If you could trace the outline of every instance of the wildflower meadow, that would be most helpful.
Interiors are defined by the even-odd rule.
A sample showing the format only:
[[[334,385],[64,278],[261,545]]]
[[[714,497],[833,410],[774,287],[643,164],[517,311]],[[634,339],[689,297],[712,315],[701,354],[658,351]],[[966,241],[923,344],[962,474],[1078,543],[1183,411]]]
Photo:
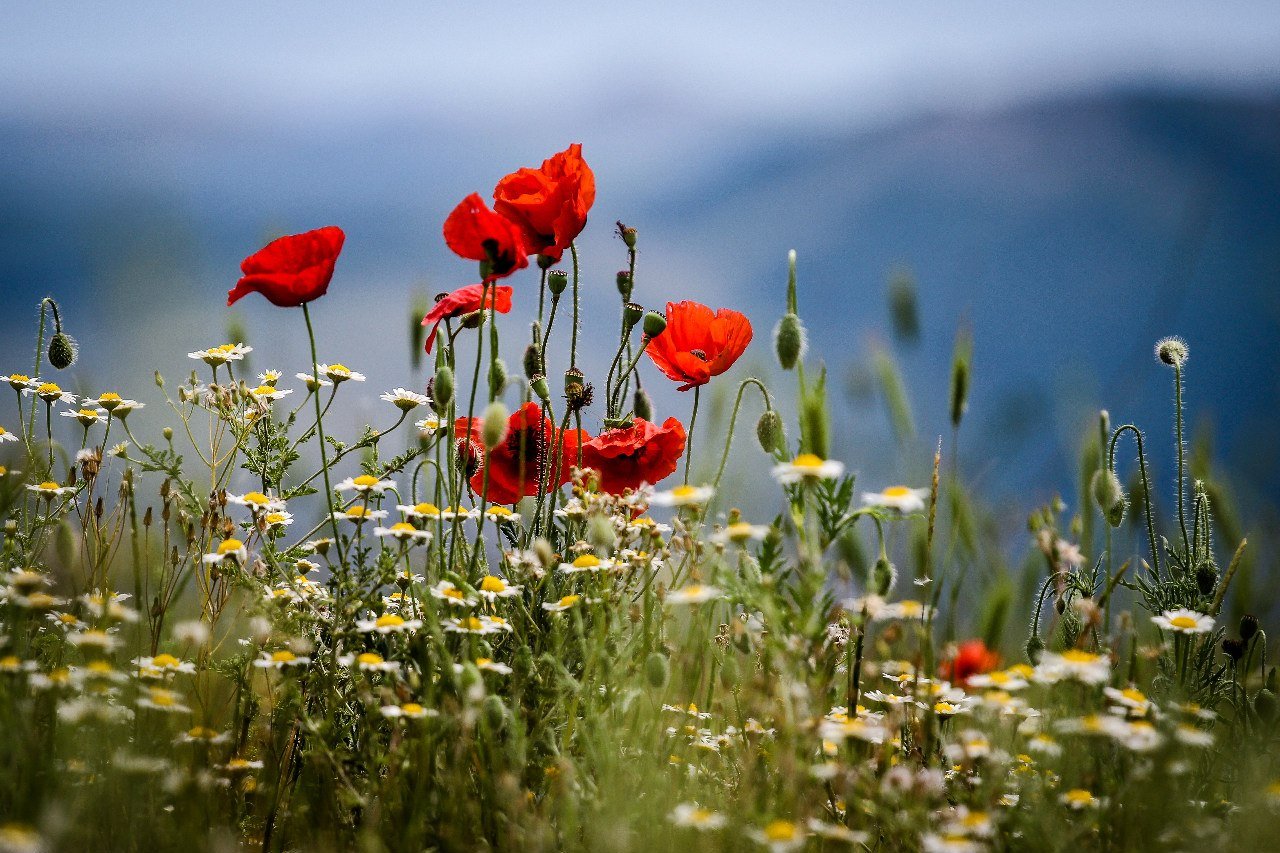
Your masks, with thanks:
[[[348,310],[362,295],[343,275],[342,248],[361,237],[331,225],[270,241],[209,287],[208,311],[225,302],[270,315],[272,337],[307,341],[307,363],[271,365],[273,340],[202,340],[191,353],[155,353],[155,376],[115,376],[92,396],[72,392],[79,353],[55,293],[40,302],[31,362],[2,366],[12,394],[0,408],[0,850],[528,851],[890,851],[1267,850],[1280,819],[1280,708],[1263,604],[1232,585],[1251,546],[1220,520],[1220,485],[1191,472],[1184,377],[1196,362],[1183,339],[1156,340],[1146,381],[1171,389],[1168,423],[1128,424],[1122,399],[1081,425],[1080,480],[1046,506],[1025,506],[1024,562],[1011,576],[987,570],[1001,543],[979,491],[955,462],[971,381],[971,350],[962,336],[949,365],[951,432],[902,469],[920,472],[915,482],[863,482],[857,453],[837,459],[823,354],[808,352],[806,327],[840,322],[836,310],[805,305],[804,257],[777,258],[777,326],[761,331],[733,307],[700,305],[644,269],[642,234],[593,215],[597,179],[577,143],[442,212],[435,251],[456,255],[456,284],[414,318],[413,349],[429,368],[426,386],[369,388],[359,345],[316,338],[312,313]],[[588,226],[614,231],[617,258],[580,257],[575,241]],[[616,313],[580,317],[585,289],[617,288]],[[1146,429],[1174,431],[1176,459],[1151,460],[1143,441]],[[667,382],[680,392],[681,409],[657,414],[648,390]],[[336,415],[373,401],[371,424],[345,435]],[[745,375],[748,349],[777,361],[765,374]],[[711,387],[733,402],[727,418],[706,412]],[[134,400],[152,382],[164,403]]]

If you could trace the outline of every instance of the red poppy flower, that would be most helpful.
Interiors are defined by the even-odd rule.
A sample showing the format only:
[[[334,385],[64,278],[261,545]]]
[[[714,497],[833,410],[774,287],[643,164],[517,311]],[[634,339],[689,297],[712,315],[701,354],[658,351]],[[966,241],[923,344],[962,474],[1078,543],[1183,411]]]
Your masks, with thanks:
[[[593,173],[581,156],[581,145],[576,143],[547,160],[537,169],[523,168],[503,178],[494,191],[494,210],[519,226],[523,232],[527,251],[546,255],[558,261],[564,252],[585,227],[588,213],[595,199],[595,182]]]
[[[544,417],[539,404],[530,401],[509,416],[507,434],[504,440],[487,454],[488,481],[487,494],[489,502],[499,504],[515,504],[523,497],[537,494],[541,477],[546,470],[548,489],[557,488],[570,480],[570,469],[576,460],[579,444],[588,437],[584,431],[568,430],[561,433],[548,418]],[[462,417],[455,422],[455,436],[468,437],[479,443],[482,429],[480,420]],[[480,494],[485,488],[483,467],[470,477],[472,491]],[[555,460],[556,433],[560,433],[561,455]],[[558,462],[557,469],[551,472],[548,467]]]
[[[629,428],[610,430],[599,435],[582,445],[583,466],[596,470],[600,477],[600,490],[618,495],[628,488],[637,488],[643,483],[655,484],[674,472],[685,449],[686,435],[684,427],[676,418],[670,417],[660,426],[639,418]]]
[[[334,225],[300,234],[280,237],[241,262],[243,276],[228,294],[228,306],[250,292],[259,292],[275,305],[283,307],[296,307],[324,295],[334,272],[335,263],[345,240],[345,233]]]
[[[954,684],[966,685],[971,676],[992,671],[1000,665],[1000,655],[989,649],[981,639],[973,639],[961,643],[952,659],[944,663],[940,669],[940,674]]]
[[[489,209],[479,194],[473,193],[461,202],[448,216],[443,227],[444,238],[450,249],[463,258],[489,263],[490,273],[488,280],[507,276],[517,270],[529,266],[521,228],[511,221]]]
[[[753,335],[750,321],[740,313],[723,307],[713,313],[709,307],[692,301],[683,301],[678,303],[668,303],[666,311],[667,326],[660,335],[649,342],[646,352],[660,370],[670,379],[683,383],[678,389],[684,391],[707,383],[711,377],[727,371],[749,344]]]
[[[422,321],[422,326],[431,326],[431,330],[426,340],[425,347],[426,352],[431,353],[439,324],[446,318],[458,317],[482,309],[481,301],[485,286],[482,282],[462,287],[440,298]],[[494,309],[497,313],[508,313],[512,306],[512,289],[509,285],[490,285],[490,290],[482,307]]]

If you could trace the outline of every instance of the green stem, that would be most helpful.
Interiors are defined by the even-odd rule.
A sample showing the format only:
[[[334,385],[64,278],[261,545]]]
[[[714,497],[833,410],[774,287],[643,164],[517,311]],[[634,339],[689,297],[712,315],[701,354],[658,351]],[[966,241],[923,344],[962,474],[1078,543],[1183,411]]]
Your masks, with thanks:
[[[1160,577],[1160,564],[1158,552],[1158,545],[1155,533],[1149,481],[1146,465],[1142,433],[1134,424],[1125,424],[1114,431],[1109,445],[1107,461],[1108,468],[1114,472],[1115,468],[1115,450],[1119,437],[1126,431],[1130,431],[1134,434],[1137,446],[1140,472],[1144,494],[1146,523],[1153,566],[1156,576]]]
[[[759,388],[764,398],[766,411],[772,409],[770,397],[766,387],[757,379],[750,377],[741,381],[736,397],[728,429],[728,434],[716,476],[713,482],[713,488],[718,488],[727,463],[727,458],[729,454],[736,427],[736,421],[743,396],[748,386],[753,385]]]
[[[316,430],[319,441],[323,478],[325,489],[324,507],[330,521],[330,525],[334,540],[334,546],[338,553],[339,563],[345,566],[337,520],[333,515],[332,504],[333,491],[331,485],[325,435],[323,430],[322,415],[319,394],[314,394],[314,404],[316,415]],[[318,388],[319,381],[317,351],[313,326],[309,314],[309,303],[303,302],[302,307],[308,334],[313,368],[313,377]]]
[[[575,243],[571,243],[570,247],[573,275],[572,286],[573,308],[573,326],[571,340],[571,351],[570,368],[576,368],[576,358],[579,327],[579,310],[580,306],[579,289],[579,261]]]
[[[1182,376],[1180,364],[1173,365],[1175,380],[1175,414],[1177,453],[1177,509],[1183,544],[1189,566],[1191,562],[1190,545],[1185,517],[1185,462],[1184,423],[1182,397]]]
[[[685,456],[684,484],[688,485],[690,474],[690,468],[694,434],[699,406],[700,400],[700,393],[701,385],[694,387],[694,399],[686,443]]]

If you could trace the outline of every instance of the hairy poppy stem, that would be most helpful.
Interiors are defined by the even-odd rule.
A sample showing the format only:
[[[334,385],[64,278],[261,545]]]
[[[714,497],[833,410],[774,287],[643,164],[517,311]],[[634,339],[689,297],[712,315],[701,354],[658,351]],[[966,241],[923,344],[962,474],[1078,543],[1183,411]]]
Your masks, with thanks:
[[[1143,436],[1140,430],[1133,424],[1126,424],[1117,428],[1112,435],[1107,454],[1107,466],[1111,471],[1115,471],[1115,449],[1121,435],[1126,431],[1131,431],[1135,437],[1138,451],[1139,468],[1144,492],[1144,509],[1153,566],[1157,579],[1160,575],[1160,562],[1153,518],[1153,509],[1144,449]]]
[[[764,399],[766,410],[772,409],[769,393],[761,381],[752,377],[750,377],[741,381],[736,397],[728,428],[728,433],[718,470],[712,485],[717,491],[724,472],[736,429],[736,421],[744,393],[749,386],[753,385],[759,389]]]
[[[579,290],[579,261],[575,243],[570,243],[573,275],[572,281],[573,315],[573,325],[571,339],[571,351],[570,368],[576,368],[576,358],[579,327],[579,309],[580,305]]]
[[[333,514],[332,507],[333,490],[331,485],[325,438],[322,421],[322,412],[318,393],[313,395],[316,414],[316,431],[319,442],[321,458],[321,467],[325,489],[325,510],[329,517],[334,540],[334,547],[338,550],[339,564],[346,565],[336,518]],[[316,387],[320,388],[317,351],[313,327],[310,317],[308,303],[303,302],[301,306],[308,333],[313,371],[313,377]]]
[[[687,485],[689,481],[691,460],[694,432],[699,406],[701,385],[694,387],[694,399],[689,428],[687,435],[685,459],[684,484]]]

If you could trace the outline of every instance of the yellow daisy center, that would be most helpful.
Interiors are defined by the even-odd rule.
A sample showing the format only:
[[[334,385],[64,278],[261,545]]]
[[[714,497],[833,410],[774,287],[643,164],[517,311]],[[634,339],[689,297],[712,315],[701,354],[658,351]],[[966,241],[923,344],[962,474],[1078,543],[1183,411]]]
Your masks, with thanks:
[[[160,689],[152,689],[150,693],[150,700],[153,704],[164,707],[168,707],[176,704],[176,697],[172,692]]]
[[[221,352],[225,353],[234,351],[237,345],[229,344],[223,344],[216,347],[214,351]]]
[[[352,506],[347,510],[347,514],[349,517],[360,518],[364,518],[368,513],[368,509],[363,506]]]
[[[256,396],[270,395],[276,393],[276,390],[274,386],[264,384],[257,387],[250,392]]]
[[[98,416],[97,412],[94,410],[81,408],[77,413],[79,417],[91,420],[96,420]]]
[[[441,591],[444,596],[455,599],[460,600],[464,599],[464,594],[462,590],[456,587],[450,586],[442,589]]]
[[[690,497],[696,494],[697,490],[695,487],[687,485],[682,485],[672,489],[672,494],[674,497],[681,498]]]
[[[231,538],[225,540],[218,545],[217,552],[220,555],[226,555],[239,550],[244,547],[242,542],[237,539]]]
[[[439,508],[433,504],[429,503],[420,503],[415,505],[413,509],[416,514],[426,516],[438,516],[440,512]]]
[[[1077,649],[1070,649],[1062,653],[1062,659],[1070,663],[1091,663],[1097,661],[1100,656]]]
[[[259,505],[264,505],[270,502],[270,499],[263,493],[254,491],[245,494],[242,498],[243,501],[248,504]]]
[[[46,490],[50,491],[57,490],[59,487],[57,483],[52,481],[45,481],[39,484],[38,488],[42,490]]]
[[[286,519],[286,514],[277,512],[275,513],[270,513],[265,516],[266,523],[271,524],[278,524],[283,523]]]
[[[406,714],[413,715],[421,714],[424,710],[423,706],[417,703],[407,703],[401,706],[401,710]]]
[[[385,662],[381,655],[371,652],[365,652],[357,656],[357,662],[363,665],[376,665]]]
[[[1075,805],[1083,805],[1092,802],[1093,798],[1092,794],[1088,791],[1081,789],[1073,789],[1064,794],[1064,799],[1069,803]]]
[[[783,820],[775,820],[768,824],[763,830],[763,834],[766,839],[771,842],[780,842],[793,840],[796,836],[797,832],[797,828],[795,824],[789,821]]]
[[[563,608],[567,608],[572,606],[580,600],[580,596],[576,594],[570,594],[560,599],[557,605]]]
[[[480,589],[483,591],[497,593],[505,591],[507,587],[506,583],[499,577],[489,575],[481,580]]]
[[[289,663],[296,660],[296,655],[290,651],[286,650],[275,651],[271,656],[271,661],[278,663]]]
[[[892,486],[885,489],[882,494],[884,497],[897,498],[905,497],[911,494],[911,488],[904,486]]]
[[[55,383],[44,383],[38,386],[37,391],[38,394],[61,394],[61,388]]]
[[[376,627],[398,627],[405,624],[405,620],[401,616],[394,614],[385,614],[378,617],[375,623]]]
[[[795,458],[792,464],[794,468],[815,468],[819,467],[823,464],[823,460],[815,454],[809,453],[802,453]]]
[[[352,372],[346,366],[340,363],[336,363],[328,366],[327,372],[331,374],[349,375]]]
[[[1171,626],[1178,629],[1194,629],[1197,625],[1197,621],[1195,618],[1182,615],[1170,619]]]
[[[1142,703],[1146,702],[1146,697],[1142,692],[1134,688],[1128,688],[1120,692],[1125,699],[1135,703]]]
[[[377,485],[379,481],[377,478],[366,474],[353,478],[353,485],[360,487],[371,487]]]
[[[99,399],[99,403],[118,402],[122,400],[119,394],[112,392],[107,392],[100,395]]]
[[[476,617],[468,617],[460,621],[460,626],[465,629],[471,631],[480,631],[483,627],[483,623]]]
[[[151,664],[153,667],[166,668],[172,668],[180,665],[179,659],[172,655],[167,653],[162,653],[152,658]]]
[[[406,522],[396,522],[390,529],[393,533],[406,534],[412,534],[417,530],[412,525]]]
[[[571,565],[575,568],[594,568],[599,566],[601,562],[597,557],[591,554],[584,554],[575,559]]]

